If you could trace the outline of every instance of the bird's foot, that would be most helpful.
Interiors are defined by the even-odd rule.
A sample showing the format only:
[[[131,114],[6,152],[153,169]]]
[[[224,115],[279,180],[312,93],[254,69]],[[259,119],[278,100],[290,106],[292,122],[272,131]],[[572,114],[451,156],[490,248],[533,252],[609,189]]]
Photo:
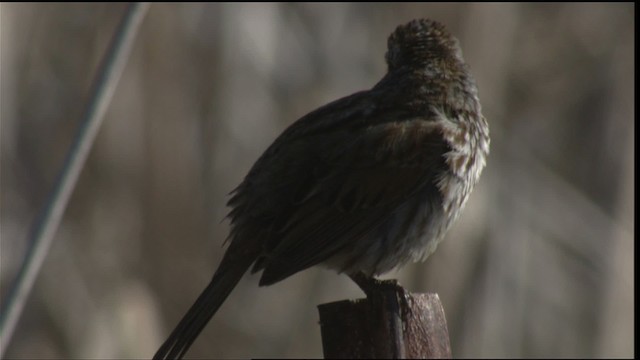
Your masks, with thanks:
[[[389,280],[380,280],[373,277],[370,277],[361,272],[349,275],[352,280],[360,287],[367,296],[367,298],[371,298],[377,294],[380,294],[390,290],[399,291],[404,291],[404,289],[398,284],[397,280],[393,279]]]

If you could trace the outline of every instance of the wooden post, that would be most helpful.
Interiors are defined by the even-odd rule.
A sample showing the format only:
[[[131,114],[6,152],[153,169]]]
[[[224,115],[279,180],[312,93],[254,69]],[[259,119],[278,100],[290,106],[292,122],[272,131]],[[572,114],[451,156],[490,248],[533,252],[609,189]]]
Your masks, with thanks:
[[[408,293],[394,281],[384,281],[379,288],[365,299],[347,300],[319,305],[321,332],[324,354],[325,358],[451,358],[450,344],[444,311],[437,294],[414,294]]]

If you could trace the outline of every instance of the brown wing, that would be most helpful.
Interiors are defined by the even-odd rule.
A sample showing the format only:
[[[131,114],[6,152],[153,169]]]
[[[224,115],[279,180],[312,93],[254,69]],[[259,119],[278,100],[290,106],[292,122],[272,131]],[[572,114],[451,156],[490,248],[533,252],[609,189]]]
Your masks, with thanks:
[[[303,133],[296,133],[295,125],[281,136],[256,164],[229,203],[235,208],[230,214],[234,228],[254,229],[241,234],[236,229],[233,241],[259,241],[263,247],[263,254],[255,264],[253,271],[264,270],[259,285],[271,284],[327,259],[375,229],[409,198],[426,186],[434,187],[438,175],[445,167],[443,154],[448,150],[437,123],[425,118],[404,118],[397,112],[376,111],[376,118],[372,118],[366,106],[358,106],[357,99],[352,99],[351,109],[362,109],[352,111],[336,121],[338,126],[334,126],[329,122]],[[327,114],[321,114],[316,121],[327,118]]]

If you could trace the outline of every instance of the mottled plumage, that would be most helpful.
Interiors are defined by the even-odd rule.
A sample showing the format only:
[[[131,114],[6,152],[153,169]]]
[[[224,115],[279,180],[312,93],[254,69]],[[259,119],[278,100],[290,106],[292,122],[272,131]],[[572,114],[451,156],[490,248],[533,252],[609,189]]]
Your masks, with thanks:
[[[229,201],[231,226],[230,245],[210,284],[158,352],[156,358],[182,356],[249,267],[252,272],[262,271],[259,285],[270,285],[309,267],[320,264],[350,275],[363,274],[368,278],[384,273],[409,261],[421,260],[431,254],[464,205],[484,166],[489,149],[488,125],[482,115],[475,84],[465,64],[457,41],[439,23],[428,20],[415,20],[397,28],[388,41],[387,62],[389,71],[372,89],[356,93],[323,106],[298,120],[282,133],[256,162]]]

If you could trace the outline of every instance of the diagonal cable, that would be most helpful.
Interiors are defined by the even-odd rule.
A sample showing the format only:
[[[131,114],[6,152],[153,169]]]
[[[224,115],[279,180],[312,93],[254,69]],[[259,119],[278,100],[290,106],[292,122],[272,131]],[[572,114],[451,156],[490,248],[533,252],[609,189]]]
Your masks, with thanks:
[[[0,311],[0,358],[4,353],[11,338],[35,280],[49,249],[81,171],[87,158],[107,108],[112,98],[119,79],[126,65],[134,40],[149,6],[149,3],[133,3],[128,5],[103,58],[89,92],[89,100],[83,112],[80,123],[73,141],[47,200],[39,213],[29,234],[27,251],[20,268]]]

